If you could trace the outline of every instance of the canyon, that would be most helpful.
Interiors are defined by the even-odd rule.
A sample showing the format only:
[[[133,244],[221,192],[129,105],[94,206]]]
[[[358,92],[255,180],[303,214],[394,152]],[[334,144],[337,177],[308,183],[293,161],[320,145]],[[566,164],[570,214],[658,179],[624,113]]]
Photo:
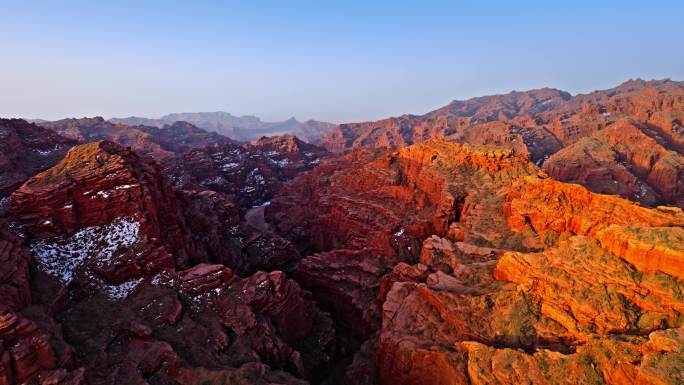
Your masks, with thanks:
[[[0,119],[0,136],[5,144],[0,162],[0,384],[341,384],[364,385],[387,384],[682,384],[684,376],[684,83],[636,80],[608,90],[579,95],[545,89],[457,101],[425,115],[407,115],[376,122],[341,124],[320,140],[304,140],[292,135],[262,137],[248,143],[180,121],[158,125],[142,120],[118,121],[90,118],[32,123],[19,119]]]

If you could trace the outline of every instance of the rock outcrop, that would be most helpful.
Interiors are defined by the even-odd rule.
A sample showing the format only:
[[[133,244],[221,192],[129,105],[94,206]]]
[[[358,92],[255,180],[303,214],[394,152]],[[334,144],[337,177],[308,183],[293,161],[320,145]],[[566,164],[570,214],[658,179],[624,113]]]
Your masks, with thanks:
[[[285,182],[304,172],[314,168],[329,154],[324,149],[303,142],[290,134],[278,137],[262,138],[252,144],[238,145],[228,143],[218,144],[190,150],[179,157],[163,161],[164,172],[178,189],[208,189],[229,195],[243,210],[266,203],[278,192]]]
[[[213,132],[209,132],[185,122],[173,122],[159,127],[140,125],[133,126],[112,123],[100,117],[93,118],[67,119],[51,122],[40,122],[41,126],[51,129],[63,136],[84,143],[100,141],[111,141],[132,149],[141,155],[147,155],[159,160],[174,156],[196,147],[202,147],[216,143],[233,143],[234,141],[226,137]]]
[[[386,384],[680,384],[684,382],[684,242],[682,131],[684,92],[681,83],[631,81],[611,90],[576,96],[550,89],[455,102],[426,116],[405,116],[380,122],[339,126],[330,143],[333,150],[361,147],[337,156],[287,135],[240,145],[214,136],[184,122],[161,128],[128,128],[99,120],[67,120],[54,127],[80,140],[113,139],[75,146],[59,161],[58,156],[75,142],[56,136],[55,159],[32,157],[41,148],[40,128],[21,121],[3,121],[18,157],[6,156],[2,175],[12,195],[0,210],[0,385],[21,384],[303,384],[310,383],[367,385]]]
[[[576,143],[563,149],[549,158],[544,164],[544,170],[558,180],[582,184],[594,192],[619,195],[650,206],[662,203],[684,207],[684,153],[676,151],[676,143],[668,141],[656,130],[635,122],[621,121],[613,124],[587,138],[582,139]]]
[[[261,234],[240,221],[238,208],[225,195],[211,191],[175,191],[152,160],[114,143],[103,141],[73,147],[59,164],[29,180],[13,194],[8,219],[17,237],[7,232],[8,241],[0,241],[0,292],[3,309],[0,353],[5,383],[25,382],[79,384],[136,383],[171,383],[204,384],[208,382],[298,384],[321,377],[335,353],[335,336],[330,316],[317,308],[310,294],[276,268],[296,261],[299,255],[289,242],[272,234]],[[27,274],[31,258],[34,274]],[[271,272],[256,271],[263,267]]]
[[[320,304],[331,309],[341,332],[352,332],[357,350],[344,380],[353,383],[431,384],[590,383],[624,384],[636,378],[645,383],[675,384],[679,382],[682,317],[684,212],[672,207],[646,208],[617,197],[593,193],[581,186],[554,181],[514,150],[464,145],[440,140],[433,140],[395,150],[361,149],[329,161],[285,187],[266,209],[267,217],[276,232],[290,239],[306,255],[294,269],[294,276],[314,293]]]
[[[682,157],[684,153],[684,88],[681,82],[636,80],[627,82],[613,89],[572,96],[567,93],[552,89],[543,89],[455,101],[444,107],[423,115],[409,115],[372,122],[344,124],[338,126],[321,141],[323,145],[335,152],[362,147],[399,147],[435,138],[446,138],[464,143],[509,147],[544,168],[551,176],[564,181],[583,184],[594,192],[616,194],[651,206],[666,204],[682,207]]]
[[[60,328],[43,309],[34,306],[31,292],[29,270],[31,256],[22,239],[4,230],[0,230],[0,384],[7,385],[26,382],[31,379],[38,379],[44,383],[71,385],[86,384],[83,369],[77,367],[73,348],[65,343]]]
[[[76,142],[63,137],[47,129],[32,124],[20,119],[0,119],[0,142],[4,148],[0,154],[0,211],[8,205],[9,195],[25,181],[38,172],[42,171],[56,164]]]

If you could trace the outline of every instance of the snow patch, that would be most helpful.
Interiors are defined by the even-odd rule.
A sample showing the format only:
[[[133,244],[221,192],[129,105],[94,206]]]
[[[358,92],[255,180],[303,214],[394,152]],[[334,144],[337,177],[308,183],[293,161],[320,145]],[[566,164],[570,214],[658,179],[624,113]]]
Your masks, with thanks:
[[[128,189],[139,186],[136,184],[132,185],[126,184],[124,185],[116,186],[115,189],[116,190]]]
[[[133,290],[144,278],[140,278],[127,281],[118,285],[103,284],[102,287],[111,299],[125,299]]]
[[[263,185],[265,184],[265,180],[263,176],[259,173],[259,168],[255,168],[248,174],[248,178],[252,178],[255,182],[257,184]]]
[[[204,187],[205,187],[209,185],[223,185],[227,183],[227,180],[221,176],[218,176],[204,180],[199,184]]]
[[[224,164],[221,166],[221,170],[225,172],[228,171],[230,171],[238,167],[240,163],[236,163],[232,162],[233,163],[228,163]]]
[[[275,166],[280,167],[286,167],[291,164],[291,163],[290,159],[286,158],[281,160],[274,160],[269,158],[269,162]]]
[[[643,183],[639,182],[638,181],[639,193],[638,191],[635,195],[634,193],[634,199],[637,200],[638,200],[644,197],[648,192],[647,188],[646,187]]]
[[[38,149],[34,150],[40,155],[43,156],[47,156],[53,153],[54,151],[59,150],[60,146],[58,145],[56,145],[52,148],[44,150]]]
[[[63,283],[69,283],[73,278],[74,271],[85,261],[92,258],[96,258],[100,261],[106,261],[111,259],[115,252],[122,248],[127,248],[139,241],[140,224],[129,218],[120,218],[105,226],[95,226],[84,228],[80,230],[67,239],[40,240],[32,243],[30,249],[41,270],[60,279]]]

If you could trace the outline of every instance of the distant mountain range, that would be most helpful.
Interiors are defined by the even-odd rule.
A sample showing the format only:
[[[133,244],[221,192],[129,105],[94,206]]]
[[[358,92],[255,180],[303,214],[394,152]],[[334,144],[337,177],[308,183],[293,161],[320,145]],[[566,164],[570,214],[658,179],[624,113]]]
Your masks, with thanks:
[[[667,79],[648,81],[637,79],[628,81],[614,88],[575,95],[556,89],[548,88],[473,98],[465,101],[454,101],[443,107],[423,115],[405,115],[369,122],[341,124],[320,140],[319,144],[331,151],[341,152],[352,149],[367,147],[402,147],[435,138],[439,138],[475,145],[506,147],[526,156],[554,178],[563,181],[582,184],[594,192],[618,195],[652,206],[662,204],[684,207],[684,138],[684,83]]]
[[[305,141],[312,143],[316,143],[326,134],[335,127],[336,124],[312,120],[301,122],[293,118],[278,122],[265,122],[254,116],[235,116],[227,112],[220,111],[216,112],[174,113],[165,115],[158,119],[153,119],[142,117],[112,118],[110,122],[135,126],[139,125],[162,127],[178,121],[184,121],[206,130],[213,131],[239,141],[253,141],[264,136],[272,136],[286,134],[293,134]]]

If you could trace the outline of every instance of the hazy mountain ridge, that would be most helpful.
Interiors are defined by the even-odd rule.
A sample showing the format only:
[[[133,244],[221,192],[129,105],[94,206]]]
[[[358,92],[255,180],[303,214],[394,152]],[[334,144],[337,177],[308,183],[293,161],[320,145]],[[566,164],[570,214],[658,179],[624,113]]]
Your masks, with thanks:
[[[662,204],[684,207],[684,83],[667,79],[646,81],[639,79],[625,81],[617,87],[574,96],[564,91],[548,88],[473,98],[463,101],[454,101],[443,107],[423,115],[406,115],[368,122],[340,124],[321,140],[321,144],[333,152],[365,147],[401,147],[435,138],[440,138],[463,143],[509,148],[540,166],[550,175],[558,180],[581,184],[595,192],[614,194],[651,206]]]
[[[293,117],[287,120],[278,122],[266,122],[255,116],[246,115],[242,116],[236,116],[224,111],[216,112],[174,113],[165,115],[158,119],[153,119],[142,117],[113,118],[108,120],[114,123],[130,125],[138,125],[155,126],[160,128],[178,121],[184,121],[206,130],[213,131],[239,141],[251,142],[263,136],[272,136],[286,134],[292,134],[309,143],[316,143],[336,125],[331,123],[313,120],[299,121]]]

